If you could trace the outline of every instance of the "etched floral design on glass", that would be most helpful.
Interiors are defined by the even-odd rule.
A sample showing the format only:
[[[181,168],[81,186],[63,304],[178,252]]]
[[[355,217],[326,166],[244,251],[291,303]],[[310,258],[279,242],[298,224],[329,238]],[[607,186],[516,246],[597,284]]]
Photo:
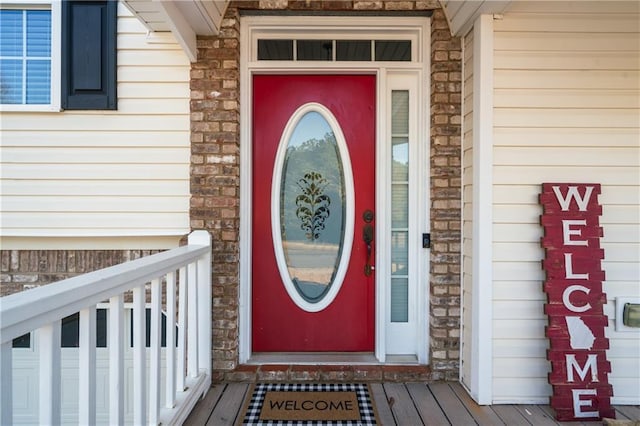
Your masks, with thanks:
[[[318,112],[312,111],[303,115],[297,124],[287,144],[280,185],[280,229],[284,254],[289,275],[299,294],[306,300],[313,303],[322,299],[332,285],[340,260],[344,238],[345,218],[345,187],[342,161],[334,133],[326,119]]]

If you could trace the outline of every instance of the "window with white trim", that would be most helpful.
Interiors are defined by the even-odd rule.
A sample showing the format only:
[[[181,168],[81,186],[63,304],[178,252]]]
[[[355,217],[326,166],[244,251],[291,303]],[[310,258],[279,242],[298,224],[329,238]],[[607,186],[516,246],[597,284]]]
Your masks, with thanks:
[[[26,1],[14,0],[3,0],[0,9],[0,105],[3,111],[57,111],[61,109],[72,110],[117,110],[116,79],[117,37],[117,2],[109,0],[67,0],[63,1],[37,0]]]
[[[57,65],[52,58],[55,52],[53,44],[53,15],[51,5],[37,5],[33,8],[4,8],[0,10],[0,103],[7,105],[52,105],[55,98],[52,85],[53,68]]]

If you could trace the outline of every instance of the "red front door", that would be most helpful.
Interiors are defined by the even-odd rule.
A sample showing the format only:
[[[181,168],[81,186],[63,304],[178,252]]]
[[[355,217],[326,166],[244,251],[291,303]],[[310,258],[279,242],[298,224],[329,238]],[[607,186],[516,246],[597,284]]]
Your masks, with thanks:
[[[375,206],[375,77],[364,75],[256,75],[253,79],[253,176],[252,271],[252,344],[254,352],[321,352],[374,351],[374,272],[366,266],[372,264],[374,240],[368,245],[365,239],[372,239],[375,227],[372,213]]]

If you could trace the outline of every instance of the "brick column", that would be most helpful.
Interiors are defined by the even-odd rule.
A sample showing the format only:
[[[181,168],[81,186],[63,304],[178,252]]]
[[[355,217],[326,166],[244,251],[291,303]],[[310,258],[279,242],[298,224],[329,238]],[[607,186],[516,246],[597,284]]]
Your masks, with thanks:
[[[430,337],[431,341],[430,356],[434,379],[457,380],[459,364],[460,291],[461,233],[461,160],[461,43],[459,38],[451,36],[444,13],[439,9],[433,12],[431,31],[431,165],[431,227],[432,243],[430,263]]]
[[[199,60],[191,66],[191,206],[190,213],[192,229],[205,229],[212,234],[213,249],[212,264],[213,277],[212,302],[213,314],[212,333],[213,369],[217,371],[235,369],[238,359],[239,223],[239,37],[239,17],[236,8],[230,7],[225,15],[219,37],[199,37],[197,43]]]

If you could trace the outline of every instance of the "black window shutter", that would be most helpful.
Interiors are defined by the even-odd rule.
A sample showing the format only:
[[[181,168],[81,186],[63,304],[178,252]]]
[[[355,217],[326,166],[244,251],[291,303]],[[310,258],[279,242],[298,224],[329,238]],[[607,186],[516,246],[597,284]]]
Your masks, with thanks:
[[[117,28],[117,0],[94,1],[64,0],[62,6],[62,108],[70,110],[115,110],[117,106],[116,82]]]

